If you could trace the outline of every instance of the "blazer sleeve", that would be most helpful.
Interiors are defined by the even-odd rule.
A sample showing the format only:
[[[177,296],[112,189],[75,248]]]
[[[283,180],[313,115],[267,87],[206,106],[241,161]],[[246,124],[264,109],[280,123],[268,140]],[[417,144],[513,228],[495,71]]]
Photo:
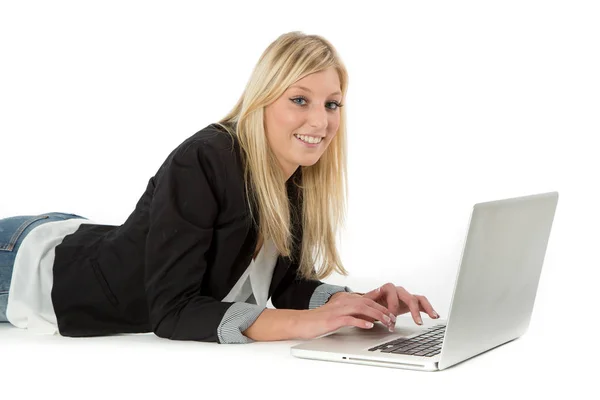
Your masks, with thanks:
[[[149,210],[149,223],[145,253],[145,287],[152,330],[159,337],[177,340],[189,340],[224,343],[246,343],[252,341],[241,333],[256,320],[264,308],[257,305],[238,302],[223,302],[211,297],[200,294],[203,278],[208,268],[206,254],[211,245],[213,229],[218,212],[218,198],[207,176],[207,171],[215,172],[208,155],[201,148],[188,144],[173,151],[170,159],[157,174],[153,198]]]
[[[307,280],[289,275],[283,278],[271,297],[271,301],[274,307],[280,309],[313,309],[324,305],[334,293],[341,292],[354,292],[347,286],[341,286],[328,284],[318,280]],[[290,268],[289,274],[293,274],[297,269]]]

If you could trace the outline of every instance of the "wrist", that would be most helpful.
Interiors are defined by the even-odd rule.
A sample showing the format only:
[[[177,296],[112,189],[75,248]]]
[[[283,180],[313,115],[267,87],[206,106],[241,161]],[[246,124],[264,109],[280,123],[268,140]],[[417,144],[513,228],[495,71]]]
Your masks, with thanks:
[[[360,297],[364,295],[363,293],[351,292],[339,291],[341,292],[337,292],[331,295],[328,301],[333,300],[336,296],[351,295],[355,295]]]
[[[256,341],[269,341],[288,340],[296,338],[298,329],[300,325],[300,317],[303,310],[287,309],[277,309],[265,308],[258,317],[242,334]]]
[[[287,327],[287,335],[290,340],[296,340],[302,338],[301,330],[304,325],[303,321],[307,313],[314,310],[293,310],[294,312],[289,320]]]
[[[327,302],[334,300],[336,297],[341,295],[346,292],[335,292],[337,293],[333,293],[329,298]]]

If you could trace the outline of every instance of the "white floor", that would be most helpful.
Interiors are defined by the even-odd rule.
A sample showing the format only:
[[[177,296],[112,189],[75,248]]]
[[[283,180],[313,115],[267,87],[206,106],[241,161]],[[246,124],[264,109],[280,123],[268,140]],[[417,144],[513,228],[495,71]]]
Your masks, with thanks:
[[[589,392],[596,392],[595,381],[597,368],[595,343],[584,343],[585,339],[595,340],[597,331],[574,334],[573,328],[587,328],[586,320],[565,321],[559,328],[550,303],[535,312],[528,332],[520,338],[441,372],[424,372],[299,359],[290,355],[289,347],[301,341],[261,342],[241,345],[175,341],[159,338],[152,333],[89,338],[73,338],[36,335],[4,323],[0,325],[0,399],[24,398],[39,399],[51,398],[70,399],[135,399],[140,398],[181,399],[185,398],[212,399],[248,398],[281,399],[389,399],[446,398],[477,399],[564,398],[589,398]]]

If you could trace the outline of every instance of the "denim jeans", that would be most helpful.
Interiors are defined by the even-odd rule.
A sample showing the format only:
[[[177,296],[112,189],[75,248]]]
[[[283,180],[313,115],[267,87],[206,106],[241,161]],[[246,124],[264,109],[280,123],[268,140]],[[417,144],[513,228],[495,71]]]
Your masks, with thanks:
[[[26,215],[16,216],[0,219],[0,322],[7,322],[6,313],[9,291],[14,263],[17,252],[22,242],[28,233],[37,226],[49,222],[65,220],[76,218],[86,218],[78,215],[58,212],[50,212],[37,215]]]

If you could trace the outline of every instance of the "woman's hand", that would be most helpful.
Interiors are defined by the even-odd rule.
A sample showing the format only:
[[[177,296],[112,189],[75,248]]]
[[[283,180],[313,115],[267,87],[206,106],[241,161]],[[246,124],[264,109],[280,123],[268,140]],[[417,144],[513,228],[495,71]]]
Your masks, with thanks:
[[[295,338],[302,339],[312,339],[337,330],[346,326],[352,326],[364,329],[368,329],[374,326],[373,321],[380,321],[389,327],[393,326],[395,317],[386,307],[367,297],[354,293],[347,293],[343,296],[336,296],[341,293],[336,293],[323,305],[317,308],[310,310],[302,310],[301,314],[294,321],[293,329]]]
[[[407,290],[400,286],[396,286],[391,283],[387,283],[382,286],[375,289],[365,294],[341,292],[335,293],[330,299],[331,302],[334,297],[340,298],[346,296],[355,296],[359,295],[363,297],[371,300],[385,307],[395,316],[404,314],[410,311],[413,318],[417,324],[422,325],[421,312],[426,312],[433,320],[440,317],[435,311],[430,303],[425,296],[411,294]],[[393,332],[393,326],[389,326],[389,330]],[[363,318],[372,322],[370,318]]]

